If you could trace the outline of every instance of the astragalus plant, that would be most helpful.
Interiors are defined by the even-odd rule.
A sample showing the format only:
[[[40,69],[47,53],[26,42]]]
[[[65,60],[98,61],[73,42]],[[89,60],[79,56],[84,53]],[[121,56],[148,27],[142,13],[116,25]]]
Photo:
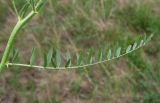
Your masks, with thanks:
[[[148,37],[144,36],[144,38],[139,41],[132,44],[127,47],[126,47],[125,51],[120,47],[117,48],[116,51],[111,49],[105,49],[105,51],[102,49],[96,50],[92,48],[93,49],[89,49],[85,56],[87,55],[87,59],[85,60],[83,59],[84,55],[82,55],[83,53],[78,52],[76,55],[76,59],[73,59],[69,51],[67,51],[65,58],[65,63],[62,64],[62,57],[60,53],[56,49],[54,53],[52,47],[48,52],[48,53],[44,55],[43,64],[40,66],[35,65],[36,55],[36,48],[33,48],[32,51],[30,59],[28,64],[20,64],[15,62],[16,59],[18,54],[18,50],[16,49],[13,54],[12,61],[9,61],[9,56],[18,32],[19,32],[24,25],[34,16],[39,12],[41,8],[44,4],[44,1],[42,0],[26,0],[26,2],[21,10],[17,10],[16,4],[16,0],[12,0],[13,6],[17,15],[18,20],[10,36],[6,47],[4,51],[0,65],[0,71],[1,71],[5,68],[3,67],[15,66],[26,67],[30,68],[49,69],[63,69],[82,68],[98,64],[109,61],[115,59],[119,58],[136,50],[142,47],[151,39],[152,35]],[[56,57],[53,57],[53,53],[54,55]],[[49,65],[53,64],[52,65],[52,66]]]
[[[34,16],[38,13],[43,4],[43,1],[41,0],[38,1],[34,0],[30,0],[26,1],[26,2],[20,11],[17,10],[16,4],[16,0],[12,0],[13,5],[18,18],[18,21],[13,30],[8,41],[7,45],[2,58],[0,66],[0,70],[2,70],[2,69],[6,64],[8,62],[8,58],[12,47],[16,38],[17,34],[24,25]],[[31,6],[31,10],[30,13],[26,14],[30,8]]]

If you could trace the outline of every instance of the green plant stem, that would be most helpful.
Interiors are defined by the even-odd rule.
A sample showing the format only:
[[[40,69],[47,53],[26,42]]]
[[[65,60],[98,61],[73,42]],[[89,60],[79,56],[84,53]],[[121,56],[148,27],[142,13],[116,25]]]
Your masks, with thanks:
[[[0,71],[2,71],[8,60],[10,52],[16,38],[17,34],[23,26],[24,25],[36,14],[33,10],[32,12],[27,15],[29,16],[27,16],[23,19],[19,20],[15,26],[11,34],[6,47],[4,51],[4,52],[0,65]]]

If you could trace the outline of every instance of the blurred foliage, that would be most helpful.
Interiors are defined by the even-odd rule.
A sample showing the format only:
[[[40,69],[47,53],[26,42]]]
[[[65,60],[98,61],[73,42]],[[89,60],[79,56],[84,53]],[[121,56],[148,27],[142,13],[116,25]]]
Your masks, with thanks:
[[[51,47],[62,49],[62,53],[69,48],[74,54],[77,49],[84,51],[89,47],[102,48],[109,47],[114,48],[118,46],[125,47],[130,44],[132,44],[145,33],[148,35],[151,33],[156,33],[153,39],[146,47],[118,60],[97,66],[88,68],[85,70],[77,70],[69,72],[57,71],[59,72],[51,71],[48,72],[44,71],[39,72],[32,70],[19,70],[19,68],[14,68],[11,70],[4,71],[0,77],[7,84],[1,83],[0,91],[2,98],[4,94],[12,94],[6,89],[10,88],[20,95],[19,97],[31,103],[59,103],[69,101],[68,103],[73,102],[74,97],[82,103],[124,103],[159,103],[160,101],[160,53],[160,29],[159,0],[153,0],[151,4],[149,0],[141,0],[137,1],[129,0],[125,0],[129,2],[127,4],[124,0],[124,5],[118,3],[119,0],[47,0],[46,5],[38,16],[31,21],[21,32],[17,40],[16,45],[23,53],[21,56],[28,60],[28,56],[33,46],[37,46],[40,52],[48,50]],[[0,25],[3,25],[8,13],[8,9],[3,3],[0,7]],[[7,39],[5,28],[0,34],[2,43]],[[24,83],[20,84],[20,80],[23,76]],[[43,98],[39,98],[39,92]],[[11,28],[10,23],[4,25],[7,25]],[[9,87],[6,88],[2,85],[6,85]],[[22,5],[20,3],[16,5]]]

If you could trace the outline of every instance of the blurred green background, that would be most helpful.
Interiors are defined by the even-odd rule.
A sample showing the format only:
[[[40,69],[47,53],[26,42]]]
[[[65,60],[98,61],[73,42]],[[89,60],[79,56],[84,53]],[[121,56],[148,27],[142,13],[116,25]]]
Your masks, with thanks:
[[[30,56],[32,47],[37,47],[40,55],[51,47],[53,47],[59,50],[63,53],[67,50],[69,50],[74,54],[80,50],[84,51],[91,47],[98,48],[105,48],[109,47],[113,49],[120,45],[120,46],[125,47],[137,40],[144,34],[150,35],[151,33],[155,34],[151,42],[141,49],[133,53],[114,61],[99,65],[90,67],[83,70],[71,70],[61,71],[41,70],[22,68],[7,68],[0,74],[0,95],[1,103],[160,103],[160,0],[46,0],[46,4],[38,15],[31,20],[20,32],[16,40],[15,47],[20,50],[20,60],[22,63],[27,61]],[[0,55],[1,57],[9,36],[17,20],[10,0],[0,0]],[[20,8],[25,0],[17,0],[17,6]]]

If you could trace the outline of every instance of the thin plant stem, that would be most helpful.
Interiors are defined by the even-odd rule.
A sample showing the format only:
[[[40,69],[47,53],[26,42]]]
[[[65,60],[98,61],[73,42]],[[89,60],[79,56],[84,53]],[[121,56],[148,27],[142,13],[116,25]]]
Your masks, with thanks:
[[[29,16],[27,16],[23,19],[22,20],[18,20],[18,21],[13,30],[11,34],[6,47],[4,51],[4,53],[2,57],[2,59],[0,65],[0,70],[1,72],[8,61],[9,56],[11,49],[12,48],[17,35],[17,34],[23,26],[24,25],[36,14],[33,10],[32,12],[27,15]]]

